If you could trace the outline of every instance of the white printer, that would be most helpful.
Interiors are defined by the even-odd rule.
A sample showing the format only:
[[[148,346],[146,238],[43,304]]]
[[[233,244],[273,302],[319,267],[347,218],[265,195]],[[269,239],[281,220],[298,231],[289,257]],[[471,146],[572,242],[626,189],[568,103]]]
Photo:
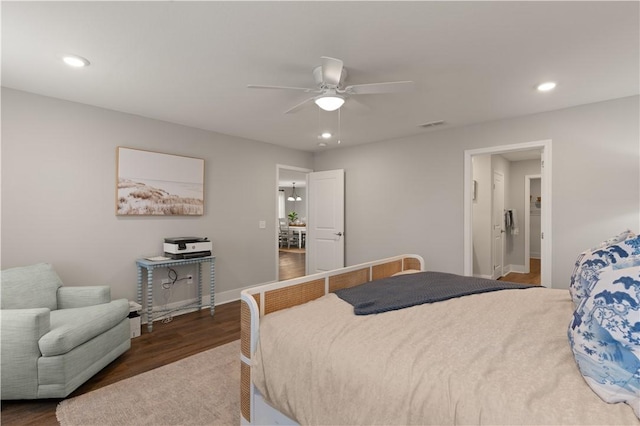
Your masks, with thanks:
[[[164,248],[165,256],[175,259],[185,259],[212,256],[212,242],[206,237],[176,237],[174,238],[165,238],[164,243]]]

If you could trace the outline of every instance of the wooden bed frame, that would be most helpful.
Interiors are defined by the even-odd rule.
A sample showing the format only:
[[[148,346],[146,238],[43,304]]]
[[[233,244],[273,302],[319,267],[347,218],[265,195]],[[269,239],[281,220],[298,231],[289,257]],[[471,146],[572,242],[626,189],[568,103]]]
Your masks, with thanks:
[[[258,286],[241,291],[241,393],[240,398],[241,424],[246,425],[269,424],[298,424],[293,420],[287,417],[266,403],[252,383],[252,357],[256,350],[259,334],[260,319],[265,315],[319,298],[331,292],[387,277],[399,272],[409,270],[424,270],[424,260],[420,255],[408,254],[388,258],[298,278]]]

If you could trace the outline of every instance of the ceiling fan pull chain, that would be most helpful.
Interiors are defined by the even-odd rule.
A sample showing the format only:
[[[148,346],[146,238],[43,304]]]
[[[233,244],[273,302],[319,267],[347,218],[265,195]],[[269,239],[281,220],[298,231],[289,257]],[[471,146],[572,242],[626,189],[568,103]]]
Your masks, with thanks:
[[[341,109],[338,109],[338,139],[337,143],[340,144],[341,144]]]

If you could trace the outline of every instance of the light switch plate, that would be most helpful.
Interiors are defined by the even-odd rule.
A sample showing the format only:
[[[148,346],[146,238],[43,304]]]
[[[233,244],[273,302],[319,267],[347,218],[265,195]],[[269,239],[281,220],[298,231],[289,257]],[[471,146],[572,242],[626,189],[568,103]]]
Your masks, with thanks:
[[[266,221],[262,220],[260,221],[259,222],[259,228],[261,229],[265,229],[266,227]]]

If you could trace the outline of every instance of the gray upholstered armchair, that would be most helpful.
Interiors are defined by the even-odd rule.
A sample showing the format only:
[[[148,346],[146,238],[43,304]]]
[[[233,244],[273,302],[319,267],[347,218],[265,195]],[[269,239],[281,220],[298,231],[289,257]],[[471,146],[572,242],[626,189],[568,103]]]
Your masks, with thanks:
[[[62,287],[62,281],[48,263],[4,270],[1,274],[0,342],[1,346],[1,399],[64,398],[130,347],[129,305],[127,299],[111,300],[109,286],[81,287]]]

